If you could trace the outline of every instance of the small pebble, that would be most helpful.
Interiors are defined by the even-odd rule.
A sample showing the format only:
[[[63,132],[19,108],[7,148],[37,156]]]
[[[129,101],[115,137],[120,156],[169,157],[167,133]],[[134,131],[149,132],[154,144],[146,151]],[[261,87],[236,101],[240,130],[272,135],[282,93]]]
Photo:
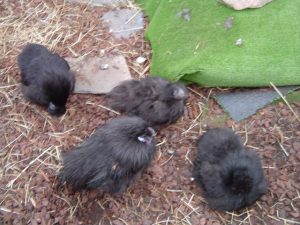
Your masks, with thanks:
[[[167,152],[169,155],[173,155],[174,154],[174,150],[170,149],[168,149]]]
[[[185,8],[187,9],[184,9],[176,14],[176,18],[177,16],[178,18],[181,17],[186,21],[190,21],[191,17],[190,15],[191,13],[191,9]]]
[[[149,225],[153,224],[151,220],[145,220],[144,222],[143,220],[143,225]]]
[[[190,21],[191,17],[190,15],[191,13],[191,9],[183,9],[182,16],[185,21]]]
[[[42,205],[44,206],[48,206],[49,202],[45,197],[42,201]]]
[[[241,46],[243,42],[241,38],[240,38],[238,39],[237,39],[235,44],[238,46]]]
[[[102,49],[100,51],[100,57],[103,57],[105,55],[105,51],[106,50]]]
[[[230,16],[232,17],[228,17],[225,21],[224,24],[224,28],[227,30],[231,29],[233,25],[233,23],[234,17]]]
[[[146,60],[146,58],[141,56],[137,58],[136,61],[137,63],[141,64],[145,62]]]
[[[100,67],[101,70],[107,70],[109,67],[109,65],[107,64],[102,64]]]
[[[206,218],[202,217],[199,222],[200,225],[205,225],[206,223]]]

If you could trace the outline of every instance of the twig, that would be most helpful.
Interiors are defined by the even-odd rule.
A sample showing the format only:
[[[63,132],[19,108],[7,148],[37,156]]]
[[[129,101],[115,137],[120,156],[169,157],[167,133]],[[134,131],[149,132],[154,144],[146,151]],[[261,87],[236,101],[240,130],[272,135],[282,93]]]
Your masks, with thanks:
[[[160,164],[160,166],[164,166],[166,164],[173,158],[174,154],[172,154],[166,161]]]
[[[96,105],[99,107],[105,109],[118,115],[120,115],[120,113],[114,110],[99,104],[100,105]],[[85,103],[89,105],[94,105],[94,103],[89,102]]]
[[[140,12],[140,11],[141,10],[137,10],[137,12],[124,23],[127,24]]]
[[[289,103],[277,87],[271,82],[270,83],[271,85],[274,89],[280,96],[287,105],[294,115],[297,121],[300,122],[300,119],[298,115],[293,109],[290,105]]]
[[[277,143],[280,145],[280,146],[283,152],[284,152],[287,157],[289,156],[289,154],[280,142]]]
[[[52,147],[52,146],[50,147],[44,151],[36,158],[29,163],[17,176],[6,185],[7,188],[8,186],[8,188],[12,186],[13,184],[25,171],[34,163],[42,156],[49,151],[49,149],[53,148]]]

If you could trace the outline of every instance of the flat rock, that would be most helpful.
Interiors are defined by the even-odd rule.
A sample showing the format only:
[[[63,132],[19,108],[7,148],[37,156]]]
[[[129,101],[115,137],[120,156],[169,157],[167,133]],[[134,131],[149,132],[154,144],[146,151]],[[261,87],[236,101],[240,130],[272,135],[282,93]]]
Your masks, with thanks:
[[[261,89],[255,89],[253,90],[238,91],[231,93],[224,93],[216,94],[215,98],[216,98],[217,102],[221,105],[226,112],[228,112],[232,119],[237,122],[246,118],[256,113],[256,111],[265,106],[276,99],[280,97],[276,91],[272,89],[263,90]],[[296,85],[289,87],[284,87],[278,88],[283,95],[287,94],[289,92],[297,89]]]
[[[126,2],[126,0],[68,0],[69,2],[80,3],[90,4],[94,6],[109,6],[124,5]]]
[[[221,2],[230,7],[236,10],[242,10],[248,8],[260,8],[267,4],[268,3],[272,1],[273,0],[221,0]]]
[[[121,9],[119,10],[111,11],[104,14],[101,18],[103,20],[107,22],[109,27],[109,29],[113,36],[117,38],[128,38],[133,34],[138,31],[142,30],[144,27],[144,19],[143,14],[140,10],[134,9]]]
[[[75,74],[76,78],[76,82],[75,86],[74,93],[81,93],[104,94],[111,90],[121,82],[132,78],[130,73],[125,59],[123,56],[119,55],[120,56],[98,57],[88,57],[70,58],[66,58],[66,59],[70,65],[71,69]]]

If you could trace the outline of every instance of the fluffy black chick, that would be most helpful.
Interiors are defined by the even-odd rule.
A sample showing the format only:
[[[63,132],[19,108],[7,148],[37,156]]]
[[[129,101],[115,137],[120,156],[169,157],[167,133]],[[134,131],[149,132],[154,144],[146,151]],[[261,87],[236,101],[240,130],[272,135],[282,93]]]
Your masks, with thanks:
[[[31,102],[48,107],[48,112],[54,116],[59,116],[65,113],[66,109],[65,106],[70,93],[73,92],[75,80],[74,76],[71,72],[68,63],[61,57],[57,54],[52,53],[44,46],[37,44],[27,44],[18,57],[18,62],[21,73],[22,91],[25,97]]]
[[[140,80],[130,80],[122,82],[121,84],[117,86],[107,95],[109,106],[113,109],[125,114],[139,116],[148,122],[152,127],[158,128],[163,125],[167,125],[176,121],[183,114],[184,110],[185,101],[187,97],[187,90],[182,83],[172,83],[164,79],[157,77],[148,77]]]
[[[265,180],[261,163],[259,158],[254,152],[246,151],[238,135],[235,134],[231,129],[223,128],[216,128],[208,131],[201,137],[199,139],[197,143],[197,156],[194,162],[193,175],[197,184],[201,186],[204,192],[204,195],[210,207],[222,211],[229,211],[241,209],[252,204],[260,197],[267,192],[267,185]]]
[[[78,147],[72,151],[67,153],[63,158],[63,168],[59,176],[61,183],[65,182],[73,187],[74,192],[81,189],[90,189],[99,188],[107,192],[114,193],[122,193],[131,184],[150,163],[154,155],[156,142],[155,139],[155,132],[143,119],[136,117],[122,117],[113,119],[100,128],[91,136]]]

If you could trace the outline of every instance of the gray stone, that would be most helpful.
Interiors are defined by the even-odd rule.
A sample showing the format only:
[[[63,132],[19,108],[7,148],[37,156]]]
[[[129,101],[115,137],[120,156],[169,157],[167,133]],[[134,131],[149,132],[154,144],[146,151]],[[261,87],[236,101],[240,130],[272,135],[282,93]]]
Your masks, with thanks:
[[[144,25],[144,21],[143,14],[140,10],[132,9],[120,9],[122,10],[111,11],[104,14],[101,19],[105,21],[107,21],[109,28],[110,31],[113,35],[114,36],[118,38],[128,38],[133,34],[138,31],[143,29]]]
[[[231,16],[227,18],[224,23],[224,28],[227,30],[231,29],[233,25],[234,17]]]
[[[272,1],[273,0],[221,0],[221,2],[230,7],[236,10],[242,10],[248,8],[258,8],[262,7],[268,3]]]
[[[191,9],[187,8],[184,9],[176,14],[176,17],[180,18],[180,17],[186,21],[190,21],[191,19]]]
[[[253,90],[239,91],[231,93],[221,93],[216,95],[215,97],[217,101],[230,116],[237,122],[246,118],[256,113],[256,111],[265,106],[279,97],[278,93],[272,89],[263,90],[259,89],[255,89]],[[283,95],[287,94],[289,92],[297,89],[296,85],[295,86],[287,87],[278,88]]]
[[[75,74],[76,78],[75,90],[73,91],[76,93],[81,93],[104,94],[111,90],[121,82],[125,80],[132,79],[125,59],[123,56],[110,56],[101,58],[99,57],[88,57],[70,58],[66,58],[66,59],[70,65],[71,69]],[[108,65],[107,69],[103,70],[101,69],[103,65]]]
[[[80,3],[90,4],[94,6],[116,6],[125,5],[126,1],[127,0],[68,0],[69,2]]]

